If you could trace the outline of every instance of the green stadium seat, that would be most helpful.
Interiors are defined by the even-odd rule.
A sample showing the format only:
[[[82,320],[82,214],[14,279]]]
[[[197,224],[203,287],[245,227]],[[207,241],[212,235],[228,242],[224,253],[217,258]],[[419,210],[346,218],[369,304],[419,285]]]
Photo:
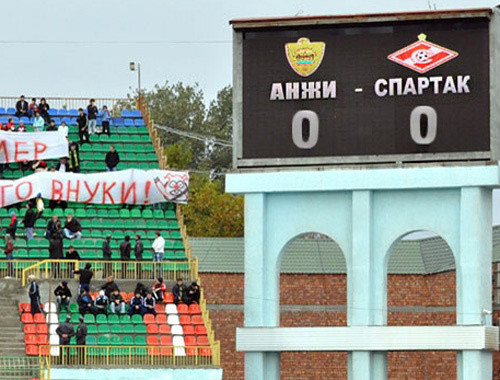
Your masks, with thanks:
[[[120,162],[117,166],[117,170],[125,170],[127,169],[127,165],[123,162]]]
[[[174,242],[170,240],[166,240],[165,243],[165,249],[172,249],[170,250],[174,249]]]
[[[27,243],[26,240],[24,240],[18,239],[14,241],[14,247],[17,248],[25,248],[27,247]]]
[[[91,325],[87,325],[88,334],[92,335],[96,335],[97,333],[97,326],[94,324],[89,324]]]
[[[158,219],[163,219],[165,216],[164,212],[162,211],[164,210],[154,210],[153,213],[153,218]]]
[[[92,144],[92,146],[88,144],[84,144],[80,147],[80,151],[81,153],[86,152],[92,152],[93,149],[95,149],[95,144]]]
[[[98,143],[99,141],[100,140],[98,135],[91,135],[89,139],[91,143]],[[101,136],[105,136],[107,135],[103,135]]]
[[[147,161],[147,157],[145,153],[138,153],[137,156],[137,161],[141,162],[144,161],[144,162]]]
[[[46,223],[44,219],[37,219],[35,223],[35,228],[45,228],[47,224]],[[2,222],[2,227],[7,227],[9,222],[9,221],[4,219]],[[5,226],[3,225],[4,223],[5,220],[7,223],[7,225]]]
[[[92,156],[92,160],[96,161],[96,162],[100,161],[104,161],[105,159],[105,154],[101,152],[94,152]]]
[[[114,229],[124,229],[124,221],[122,220],[115,220],[112,225]]]
[[[85,218],[86,217],[86,213],[85,209],[81,208],[79,208],[75,210],[75,217],[79,219],[81,218]]]
[[[118,324],[120,323],[119,316],[116,314],[110,314],[108,317],[108,323],[111,324]]]
[[[100,230],[92,230],[90,237],[95,238],[100,238],[104,237],[102,235],[102,231]],[[82,235],[83,237],[83,233],[82,231]]]
[[[130,136],[126,135],[121,135],[119,140],[121,144],[122,143],[129,143],[130,141]]]
[[[86,210],[86,217],[89,218],[96,218],[97,216],[97,212],[95,208],[91,208]]]
[[[176,215],[175,211],[168,210],[165,212],[165,216],[167,219],[171,219],[176,220]]]
[[[146,223],[146,228],[149,229],[155,229],[153,230],[157,229],[157,221],[155,220],[147,220]],[[143,210],[146,211],[148,210]]]
[[[143,319],[141,315],[135,314],[132,317],[131,322],[134,324],[141,324],[143,323]]]
[[[84,250],[86,251],[82,251],[81,254],[80,253],[82,259],[91,260],[95,260],[97,257],[97,255],[95,251],[91,250]]]
[[[96,323],[99,324],[107,324],[108,322],[107,316],[103,314],[98,314],[96,317]]]
[[[111,218],[115,218],[113,219],[119,218],[119,211],[115,209],[112,209],[108,211],[108,217]]]
[[[123,329],[122,325],[118,324],[115,324],[111,325],[111,333],[114,334],[119,334],[119,335],[123,334]],[[110,316],[111,318],[111,315]]]
[[[99,209],[97,212],[97,217],[101,218],[105,218],[104,219],[109,217],[108,210],[106,209]]]
[[[41,258],[41,251],[37,249],[31,249],[28,254],[29,258],[38,259],[36,258]]]
[[[71,323],[76,324],[80,323],[79,322],[79,318],[82,316],[80,315],[82,314],[78,313],[78,312],[72,314]],[[71,304],[70,306],[70,312],[71,310]],[[77,307],[77,311],[78,311],[78,305]],[[94,316],[92,315],[91,315],[92,317]]]
[[[146,163],[140,163],[138,166],[139,169],[143,170],[147,170],[149,169],[149,165]]]
[[[82,168],[87,171],[94,171],[95,169],[95,163],[92,161],[84,161],[82,165]]]
[[[97,162],[95,166],[96,171],[98,171],[103,172],[101,171],[106,171],[106,166],[104,162]]]
[[[132,337],[133,336],[123,336],[122,339],[122,345],[125,346],[130,346],[134,345],[134,341]]]
[[[147,231],[146,237],[149,239],[154,239],[156,238],[156,234],[155,231],[151,230],[149,231]]]
[[[91,152],[82,152],[80,156],[81,160],[92,160],[93,158],[93,153]]]
[[[89,324],[93,324],[95,323],[95,319],[94,315],[90,314],[85,314],[84,319],[84,323]]]
[[[97,345],[97,340],[95,336],[87,335],[85,341],[86,345],[93,346]]]
[[[178,223],[177,220],[172,220],[168,221],[168,229],[172,229],[177,230],[180,228]]]
[[[39,246],[40,248],[44,248],[48,249],[49,247],[49,241],[45,239],[41,239],[40,241],[39,239]]]
[[[39,246],[39,240],[37,239],[31,239],[28,243],[28,247],[31,248],[38,248]]]
[[[81,240],[73,240],[71,241],[69,240],[67,241],[75,247],[75,249],[80,249],[84,247],[84,242]]]
[[[136,219],[141,218],[142,216],[141,211],[142,210],[138,209],[135,208],[130,211],[130,217]]]
[[[48,259],[49,257],[49,251],[46,249],[40,251],[40,258],[44,259]]]
[[[158,162],[158,158],[157,158],[156,154],[152,153],[147,153],[146,156],[146,160],[150,162]]]
[[[65,322],[66,318],[68,314],[64,313],[60,313],[58,317],[59,323]]]
[[[185,250],[184,245],[182,241],[175,241],[174,244],[174,248],[177,250]]]
[[[137,161],[137,157],[136,153],[127,153],[125,157],[126,162],[127,161],[131,161],[133,162]]]
[[[129,229],[134,229],[136,228],[135,221],[131,219],[129,219],[124,221],[124,228]]]
[[[135,332],[134,325],[130,324],[126,324],[124,325],[123,326],[123,334],[134,334]],[[119,326],[117,325],[113,325],[113,327],[115,326]]]
[[[130,138],[130,142],[137,144],[137,143],[141,143],[141,139],[139,135],[131,135]],[[148,136],[148,140],[149,142],[149,138]]]
[[[135,339],[135,345],[138,346],[146,346],[146,337],[142,336],[136,336]]]
[[[178,231],[174,230],[170,232],[170,238],[173,239],[177,240],[182,239],[182,237],[180,231]]]
[[[157,229],[162,230],[167,230],[168,228],[168,222],[165,220],[158,220],[157,225]]]
[[[95,219],[93,220],[92,220],[91,224],[91,228],[94,229],[100,229],[102,228],[102,224],[101,220]]]
[[[98,327],[98,334],[109,334],[110,332],[110,326],[107,324],[99,324]]]
[[[78,313],[79,309],[78,304],[74,303],[70,303],[70,312],[73,313]]]
[[[96,247],[96,242],[93,240],[85,240],[84,243],[84,248],[87,249],[95,249]]]
[[[130,214],[129,210],[125,209],[121,209],[119,213],[121,219],[122,218],[130,218]]]
[[[137,130],[138,134],[149,134],[149,132],[147,128],[148,127],[142,126],[141,127],[137,127]]]
[[[131,323],[131,319],[130,316],[125,314],[126,315],[120,315],[120,323],[123,324],[129,324]]]
[[[104,336],[99,336],[98,339],[97,344],[100,345],[109,345],[109,341],[108,337]]]
[[[112,239],[119,240],[123,240],[125,235],[123,231],[113,231],[112,235]]]

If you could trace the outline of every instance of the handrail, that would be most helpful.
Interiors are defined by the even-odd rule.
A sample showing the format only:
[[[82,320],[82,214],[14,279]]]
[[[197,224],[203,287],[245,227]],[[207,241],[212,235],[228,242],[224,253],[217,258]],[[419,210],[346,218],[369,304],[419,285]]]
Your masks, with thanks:
[[[45,97],[46,100],[50,107],[60,109],[64,108],[67,109],[72,109],[85,108],[89,103],[90,98],[94,98],[96,100],[96,104],[100,109],[103,105],[107,105],[110,110],[114,108],[121,103],[127,102],[128,98],[102,97],[103,98],[85,97]],[[19,99],[19,96],[0,96],[0,107],[8,108],[10,107],[14,108],[16,103]],[[25,99],[29,104],[32,98],[36,98],[38,103],[43,96],[30,96],[26,95]]]

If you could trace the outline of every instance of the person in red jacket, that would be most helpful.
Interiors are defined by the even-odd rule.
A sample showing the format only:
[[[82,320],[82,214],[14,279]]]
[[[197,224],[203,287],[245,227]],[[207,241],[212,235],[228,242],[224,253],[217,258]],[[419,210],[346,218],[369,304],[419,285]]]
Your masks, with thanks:
[[[7,278],[9,278],[14,277],[13,262],[12,264],[13,256],[14,246],[10,235],[6,235],[5,237],[6,245],[5,243],[4,253],[6,257],[6,260],[8,260],[8,274]]]
[[[18,222],[16,217],[15,212],[11,212],[10,217],[11,215],[11,219],[6,231],[12,238],[13,239],[15,239],[15,235],[17,227]]]
[[[157,281],[153,284],[152,289],[152,293],[155,299],[159,302],[163,302],[164,298],[164,294],[167,290],[166,286],[163,281],[163,277],[158,277]]]

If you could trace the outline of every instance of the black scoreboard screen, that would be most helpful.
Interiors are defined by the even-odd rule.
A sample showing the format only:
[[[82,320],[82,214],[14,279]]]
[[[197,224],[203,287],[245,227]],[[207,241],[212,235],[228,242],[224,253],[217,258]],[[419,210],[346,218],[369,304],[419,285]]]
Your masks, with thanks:
[[[327,22],[274,22],[233,21],[235,40],[235,109],[235,166],[241,168],[275,166],[300,166],[329,164],[410,161],[491,159],[490,71],[491,64],[490,31],[491,15],[487,12],[472,12],[467,16],[432,17],[431,11],[420,17],[384,19],[369,18],[350,21],[342,18]]]

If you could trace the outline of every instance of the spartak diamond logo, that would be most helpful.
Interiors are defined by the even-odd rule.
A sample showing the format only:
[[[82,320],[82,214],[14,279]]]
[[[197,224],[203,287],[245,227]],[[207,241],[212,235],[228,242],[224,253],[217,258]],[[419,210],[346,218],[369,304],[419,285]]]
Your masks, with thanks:
[[[428,37],[423,33],[418,36],[419,40],[416,42],[406,47],[391,54],[387,58],[390,60],[417,72],[423,74],[449,61],[458,56],[458,53],[425,40]]]

